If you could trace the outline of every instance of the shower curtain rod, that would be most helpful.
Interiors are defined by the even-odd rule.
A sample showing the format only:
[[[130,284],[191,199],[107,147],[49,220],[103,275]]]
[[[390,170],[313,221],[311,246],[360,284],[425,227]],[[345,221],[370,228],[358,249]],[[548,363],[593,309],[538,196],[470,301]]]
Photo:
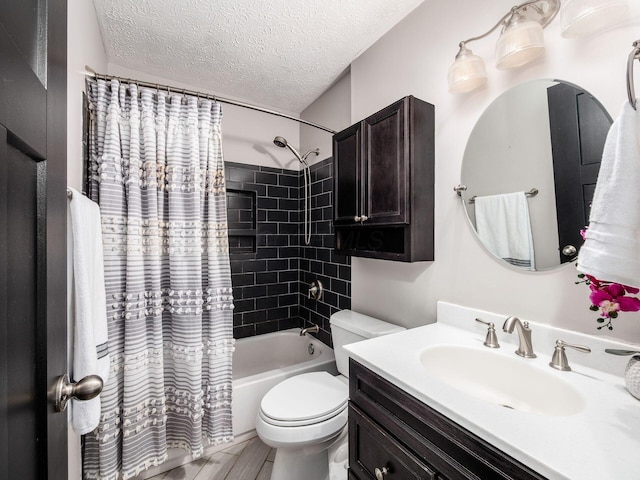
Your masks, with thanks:
[[[86,76],[107,81],[114,79],[126,83],[133,83],[141,87],[152,88],[158,90],[164,90],[171,91],[185,95],[190,95],[208,99],[222,103],[225,103],[266,113],[302,123],[315,128],[323,130],[332,134],[338,133],[331,129],[315,123],[276,111],[264,108],[251,104],[230,99],[218,96],[190,90],[147,82],[116,76],[101,74],[91,71],[85,73]]]

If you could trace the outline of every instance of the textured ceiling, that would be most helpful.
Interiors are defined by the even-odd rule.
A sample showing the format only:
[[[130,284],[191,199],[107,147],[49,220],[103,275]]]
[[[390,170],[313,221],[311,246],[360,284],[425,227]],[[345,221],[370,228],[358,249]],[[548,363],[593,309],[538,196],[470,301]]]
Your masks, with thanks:
[[[107,55],[109,62],[213,91],[222,96],[230,96],[292,112],[299,113],[328,88],[358,55],[364,49],[372,44],[424,0],[94,0]]]

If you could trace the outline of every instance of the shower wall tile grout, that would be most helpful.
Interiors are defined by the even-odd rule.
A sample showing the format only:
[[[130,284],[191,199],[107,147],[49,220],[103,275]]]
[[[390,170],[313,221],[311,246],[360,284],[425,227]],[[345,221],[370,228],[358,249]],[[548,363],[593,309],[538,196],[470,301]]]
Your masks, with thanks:
[[[313,324],[320,325],[319,339],[330,346],[329,317],[333,312],[350,307],[350,259],[333,253],[332,202],[333,181],[332,176],[332,159],[330,158],[311,166],[312,237],[310,246],[305,246],[303,240],[304,198],[303,173],[298,171],[227,162],[225,168],[228,187],[228,206],[232,279],[235,300],[234,323],[234,337],[239,338]],[[321,280],[326,290],[323,299],[316,301],[307,299],[308,284],[315,279]]]

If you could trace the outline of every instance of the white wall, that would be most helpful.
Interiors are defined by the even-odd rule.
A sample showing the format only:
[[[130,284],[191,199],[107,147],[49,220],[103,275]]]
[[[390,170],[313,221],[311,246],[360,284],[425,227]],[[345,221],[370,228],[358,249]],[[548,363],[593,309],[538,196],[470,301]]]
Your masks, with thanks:
[[[346,71],[327,91],[301,112],[300,117],[304,119],[337,131],[343,130],[351,124],[351,83],[350,72]],[[310,158],[310,164],[316,163],[332,156],[332,134],[311,126],[300,124],[300,135],[301,153],[317,147],[321,149],[317,158]]]
[[[68,144],[67,181],[70,186],[82,191],[82,135],[83,131],[82,100],[82,93],[85,89],[85,65],[98,71],[105,71],[107,66],[107,59],[92,0],[68,0],[68,39],[67,60],[68,64],[67,83],[67,130]]]
[[[435,262],[411,264],[354,258],[352,262],[352,306],[354,310],[392,320],[409,327],[435,321],[436,300],[445,300],[504,314],[514,314],[529,320],[542,322],[591,334],[597,334],[594,312],[588,310],[587,286],[575,285],[576,271],[572,264],[550,272],[527,273],[506,266],[485,252],[471,231],[459,201],[452,188],[460,182],[461,163],[467,139],[479,116],[494,99],[510,87],[536,78],[556,78],[575,83],[595,95],[615,119],[626,96],[625,63],[633,41],[637,39],[640,22],[640,2],[632,1],[627,21],[615,28],[581,40],[565,40],[560,37],[558,17],[545,30],[547,53],[542,61],[514,72],[502,72],[495,69],[493,52],[497,35],[469,44],[469,48],[486,59],[489,83],[486,89],[464,96],[450,95],[447,91],[447,70],[454,59],[459,41],[484,32],[512,7],[512,0],[477,1],[473,0],[430,0],[419,7],[351,64],[352,123],[410,93],[436,106]],[[629,341],[640,342],[640,313],[624,313],[616,321],[612,336]]]
[[[85,65],[97,70],[106,70],[107,62],[106,56],[92,1],[84,0],[68,0],[68,37],[67,60],[68,64],[67,81],[67,144],[68,153],[67,172],[67,184],[82,192],[82,160],[83,152],[82,145],[83,123],[82,94],[85,89]],[[69,424],[68,431],[68,459],[69,479],[81,479],[81,455],[80,438]],[[68,347],[69,356],[71,351],[72,340],[71,333],[72,324],[69,320],[68,325],[69,336]],[[68,291],[70,278],[68,274]],[[68,305],[71,298],[68,294]],[[68,370],[72,369],[69,362]]]
[[[293,147],[298,148],[300,141],[300,131],[299,122],[241,107],[223,103],[223,119],[222,123],[223,139],[223,149],[225,161],[288,169],[299,170],[299,162],[288,150],[277,147],[272,143],[275,136],[284,136]],[[217,91],[178,82],[110,63],[106,74],[164,85],[215,95]],[[292,116],[298,116],[290,112],[281,111]],[[244,101],[235,97],[233,100]],[[265,105],[264,108],[274,109]]]

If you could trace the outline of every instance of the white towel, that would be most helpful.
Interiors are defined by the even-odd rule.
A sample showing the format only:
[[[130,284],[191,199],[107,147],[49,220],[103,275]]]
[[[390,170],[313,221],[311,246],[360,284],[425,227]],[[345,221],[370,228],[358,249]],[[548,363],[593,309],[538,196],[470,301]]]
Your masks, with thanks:
[[[70,204],[70,218],[73,241],[73,291],[75,312],[74,325],[73,366],[72,377],[75,382],[87,375],[94,374],[99,375],[105,383],[108,379],[110,364],[107,343],[108,339],[101,225],[99,206],[77,191],[70,189],[72,193]],[[100,396],[87,401],[73,400],[71,404],[71,416],[73,429],[79,434],[89,433],[97,427],[100,419]]]
[[[640,114],[626,101],[619,116],[612,125],[607,136],[592,204],[585,243],[580,250],[578,260],[578,270],[604,281],[612,281],[631,286],[640,286],[640,149],[639,144]]]
[[[481,241],[493,254],[514,265],[530,270],[535,270],[534,250],[528,202],[524,191],[506,194],[494,195],[475,198],[476,230]]]

